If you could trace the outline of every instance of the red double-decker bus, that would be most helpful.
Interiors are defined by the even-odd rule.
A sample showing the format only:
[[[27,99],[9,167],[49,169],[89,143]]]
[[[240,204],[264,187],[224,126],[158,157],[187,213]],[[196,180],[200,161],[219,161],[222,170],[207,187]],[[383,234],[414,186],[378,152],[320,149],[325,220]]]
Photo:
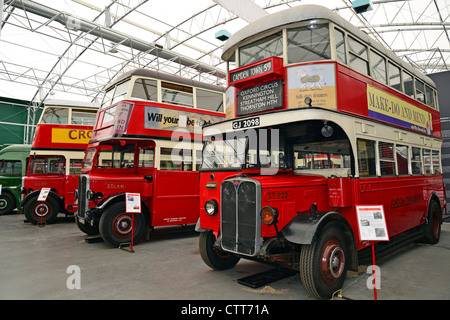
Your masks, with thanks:
[[[202,137],[201,127],[205,124],[211,124],[226,118],[223,112],[225,88],[159,72],[142,69],[137,69],[124,74],[109,85],[95,124],[92,138],[86,151],[77,191],[79,204],[76,220],[79,229],[90,236],[100,234],[104,241],[112,246],[117,247],[124,243],[130,243],[132,234],[135,243],[139,240],[146,228],[165,226],[195,224],[199,217],[199,168],[201,163]],[[141,201],[141,213],[132,215],[126,208],[126,193],[138,193]]]
[[[222,58],[228,62],[229,102],[226,111],[229,120],[203,128],[205,142],[200,182],[201,202],[200,222],[196,230],[201,231],[199,243],[202,259],[213,269],[230,269],[242,258],[255,259],[299,271],[304,288],[313,296],[326,299],[342,287],[347,270],[357,270],[359,252],[379,240],[394,240],[402,236],[434,243],[438,241],[445,202],[440,153],[442,140],[436,89],[432,81],[327,8],[314,5],[302,5],[266,17],[254,22],[231,36],[225,45]],[[374,219],[385,217],[386,227],[374,228],[375,235],[361,234],[374,220],[358,220],[358,210],[372,210]]]
[[[31,223],[44,223],[49,224],[55,221],[59,213],[73,215],[77,208],[77,202],[74,196],[74,191],[77,187],[84,152],[90,140],[98,106],[88,103],[59,100],[49,100],[46,104],[36,128],[35,135],[31,146],[30,157],[27,174],[22,180],[22,200],[21,205],[26,218]],[[51,189],[46,201],[37,201],[41,188],[47,188]]]

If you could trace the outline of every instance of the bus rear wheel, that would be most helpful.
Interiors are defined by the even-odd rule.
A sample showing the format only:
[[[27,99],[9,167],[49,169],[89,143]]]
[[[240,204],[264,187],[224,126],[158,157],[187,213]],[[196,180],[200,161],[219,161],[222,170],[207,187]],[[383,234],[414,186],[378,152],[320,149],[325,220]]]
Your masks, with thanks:
[[[427,221],[424,226],[424,233],[423,242],[430,244],[435,244],[439,241],[440,237],[441,229],[442,217],[440,205],[437,201],[433,200],[430,204],[429,209],[428,207]]]
[[[42,222],[48,224],[53,223],[56,219],[58,215],[59,211],[59,206],[57,202],[54,198],[50,196],[44,201],[37,201],[38,196],[35,196],[27,202],[24,207],[24,215],[28,221],[34,224],[39,224]]]
[[[215,237],[212,231],[205,232],[201,232],[199,238],[199,247],[201,256],[204,262],[211,268],[215,270],[224,270],[229,269],[235,266],[239,262],[240,258],[233,254],[215,248],[214,245]]]
[[[130,243],[132,234],[133,232],[133,244],[137,243],[143,235],[145,228],[145,219],[144,214],[134,214],[134,218],[131,213],[126,213],[124,202],[118,202],[106,208],[101,217],[99,223],[99,231],[104,241],[113,247],[118,247],[124,243]]]
[[[346,277],[347,265],[347,253],[346,242],[342,232],[338,226],[332,224],[327,226],[323,229],[319,238],[311,244],[302,246],[300,256],[300,278],[305,289],[313,296],[320,299],[330,299],[337,290],[341,289]]]

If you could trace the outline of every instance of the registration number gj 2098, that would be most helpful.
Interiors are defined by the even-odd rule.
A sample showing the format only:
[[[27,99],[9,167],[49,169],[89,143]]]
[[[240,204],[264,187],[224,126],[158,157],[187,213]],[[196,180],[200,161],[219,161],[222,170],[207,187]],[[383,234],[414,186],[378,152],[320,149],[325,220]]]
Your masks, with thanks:
[[[237,129],[241,129],[248,128],[258,126],[260,125],[260,119],[259,117],[256,117],[247,119],[235,121],[232,122],[232,127],[235,131]]]

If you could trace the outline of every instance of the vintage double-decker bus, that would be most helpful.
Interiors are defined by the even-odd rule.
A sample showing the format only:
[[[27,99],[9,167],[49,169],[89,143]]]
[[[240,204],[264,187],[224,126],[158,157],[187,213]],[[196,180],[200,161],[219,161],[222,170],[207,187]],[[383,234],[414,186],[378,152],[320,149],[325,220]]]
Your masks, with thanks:
[[[199,217],[199,168],[201,163],[202,141],[202,133],[201,129],[204,124],[211,124],[224,119],[224,94],[225,88],[151,70],[137,69],[125,73],[109,85],[94,127],[92,139],[86,151],[78,188],[78,209],[76,220],[79,229],[89,235],[100,234],[104,241],[112,246],[117,247],[124,243],[130,243],[133,234],[133,242],[137,242],[147,228],[163,226],[195,224]],[[135,214],[126,209],[126,193],[138,193],[141,201],[140,214]]]
[[[442,140],[436,89],[432,81],[330,10],[317,5],[302,5],[257,20],[233,35],[225,44],[222,58],[228,62],[229,103],[226,112],[230,119],[204,128],[203,133],[205,141],[201,171],[201,209],[198,230],[200,234],[199,245],[202,258],[213,269],[230,269],[243,257],[298,270],[305,289],[313,296],[326,299],[342,287],[347,270],[357,270],[359,252],[378,240],[406,236],[432,243],[438,242],[445,199],[440,154]],[[375,235],[361,237],[357,209],[369,209],[373,206],[383,209],[387,228],[377,228]],[[375,218],[384,217],[379,211]],[[369,220],[361,222],[368,227]]]
[[[22,177],[26,175],[28,160],[30,152],[30,145],[25,145],[16,144],[12,145],[5,145],[0,151],[0,215],[11,213],[15,209],[20,207],[21,194],[20,189],[22,182]]]
[[[39,121],[37,125],[30,152],[30,159],[27,174],[23,179],[22,184],[23,199],[21,205],[27,221],[35,224],[40,223],[50,224],[54,222],[60,212],[66,215],[73,215],[77,208],[77,202],[73,195],[78,183],[78,177],[80,173],[85,150],[91,137],[98,107],[89,103],[76,102],[61,100],[49,100],[45,105]],[[41,188],[51,188],[46,201],[37,201]]]

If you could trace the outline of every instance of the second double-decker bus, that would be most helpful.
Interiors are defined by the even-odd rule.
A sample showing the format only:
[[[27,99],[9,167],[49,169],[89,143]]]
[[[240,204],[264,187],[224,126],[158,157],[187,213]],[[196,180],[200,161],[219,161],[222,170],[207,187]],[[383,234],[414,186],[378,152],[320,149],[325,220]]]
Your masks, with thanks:
[[[440,154],[442,140],[436,88],[430,79],[402,61],[398,57],[329,9],[314,5],[302,5],[257,20],[235,34],[225,43],[222,58],[228,62],[228,92],[231,99],[226,111],[230,119],[204,128],[204,146],[200,185],[201,203],[200,221],[197,230],[201,232],[199,242],[201,257],[213,269],[230,269],[243,257],[298,270],[305,289],[314,297],[328,299],[343,286],[347,270],[357,270],[359,252],[382,240],[404,237],[434,243],[438,242],[445,200]],[[374,234],[361,234],[360,229],[385,216],[386,227],[374,228]],[[358,220],[358,211],[378,209],[371,219]]]
[[[195,224],[199,217],[199,167],[201,162],[202,136],[202,125],[215,123],[226,118],[223,112],[225,88],[155,71],[143,69],[137,69],[125,73],[109,85],[94,128],[92,139],[86,151],[78,189],[78,209],[76,220],[79,229],[89,235],[100,234],[104,241],[113,247],[117,247],[124,243],[130,243],[132,235],[134,243],[139,240],[146,228],[165,226]],[[140,213],[131,213],[126,207],[128,193],[138,194],[140,198]]]
[[[49,100],[46,104],[36,128],[30,151],[30,157],[27,174],[23,179],[22,184],[23,199],[21,205],[27,221],[34,224],[41,223],[49,224],[54,222],[60,212],[66,215],[73,215],[77,208],[77,201],[74,197],[74,192],[77,187],[84,152],[90,140],[98,106],[88,103],[59,100]],[[43,188],[51,188],[46,201],[37,201],[39,194]]]

